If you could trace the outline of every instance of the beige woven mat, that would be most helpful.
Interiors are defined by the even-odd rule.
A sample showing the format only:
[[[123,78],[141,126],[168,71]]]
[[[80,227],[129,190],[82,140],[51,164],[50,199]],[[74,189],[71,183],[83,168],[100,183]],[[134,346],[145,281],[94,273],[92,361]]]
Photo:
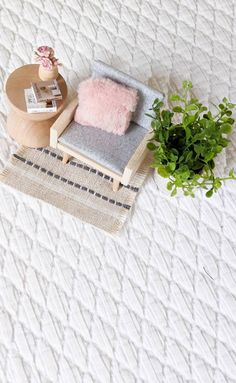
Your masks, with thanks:
[[[110,233],[117,233],[122,227],[128,215],[138,193],[149,170],[149,159],[145,160],[136,174],[133,178],[131,184],[126,187],[121,187],[119,191],[115,193],[112,190],[112,179],[104,174],[96,170],[77,160],[73,159],[66,165],[62,164],[60,153],[50,148],[38,149],[34,149],[22,147],[12,157],[0,177],[2,182],[20,191],[47,202],[80,219]]]

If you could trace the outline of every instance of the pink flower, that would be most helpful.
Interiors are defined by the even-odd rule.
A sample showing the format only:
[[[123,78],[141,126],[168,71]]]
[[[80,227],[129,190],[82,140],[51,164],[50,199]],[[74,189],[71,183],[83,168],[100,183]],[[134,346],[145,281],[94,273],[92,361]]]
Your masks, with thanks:
[[[54,57],[54,51],[51,47],[45,46],[41,46],[37,48],[36,53],[37,54],[41,57],[52,58]]]
[[[35,50],[35,61],[37,62],[45,68],[45,69],[50,70],[51,70],[53,66],[57,66],[62,64],[59,63],[59,60],[54,57],[54,52],[53,48],[46,46],[41,46],[36,49]]]
[[[40,59],[40,63],[45,69],[50,70],[51,70],[53,65],[50,59],[46,57],[41,57]]]

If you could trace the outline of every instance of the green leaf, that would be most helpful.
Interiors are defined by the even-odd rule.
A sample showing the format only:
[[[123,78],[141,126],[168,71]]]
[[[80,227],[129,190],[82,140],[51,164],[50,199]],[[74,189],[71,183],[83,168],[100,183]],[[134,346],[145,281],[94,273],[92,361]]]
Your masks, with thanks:
[[[206,197],[210,198],[213,194],[213,189],[211,189],[206,192]]]
[[[211,151],[205,156],[205,161],[207,162],[211,160],[215,157],[215,152]]]
[[[182,83],[182,85],[183,89],[188,90],[192,88],[193,88],[192,82],[188,80],[184,80]]]
[[[174,188],[172,192],[171,193],[171,197],[174,197],[177,193],[177,188]]]
[[[231,177],[235,177],[234,170],[235,169],[231,169],[229,172],[229,176]]]
[[[191,104],[189,105],[184,109],[187,111],[191,111],[198,110],[199,109],[197,105]]]
[[[203,148],[202,145],[199,145],[195,144],[194,147],[194,149],[197,155],[200,155],[202,151]]]
[[[184,120],[183,119],[184,126],[186,126],[192,124],[196,119],[196,115],[187,115],[189,114],[185,115]]]
[[[220,129],[221,133],[223,133],[227,134],[231,133],[232,129],[232,127],[229,123],[226,123],[222,124]]]
[[[163,177],[163,178],[167,178],[169,177],[169,173],[165,166],[162,165],[158,167],[158,171],[159,175]]]
[[[170,162],[168,165],[168,169],[169,167],[170,171],[174,171],[176,167],[176,166],[175,162]]]
[[[216,148],[216,152],[219,153],[222,151],[223,147],[221,145],[217,145]]]
[[[167,188],[168,190],[172,190],[172,189],[174,185],[170,180],[167,184]]]
[[[177,106],[173,108],[173,111],[177,113],[183,113],[184,111],[182,107],[178,106]]]
[[[151,142],[148,142],[147,144],[147,148],[151,151],[153,151],[157,148],[155,144]]]
[[[230,141],[228,139],[224,138],[222,138],[219,143],[220,143],[220,145],[224,146],[222,147],[227,147]]]
[[[174,94],[170,96],[170,101],[181,101],[182,99],[179,95],[175,94]]]
[[[222,185],[222,181],[221,183],[220,179],[216,178],[218,179],[215,179],[214,183],[214,187],[217,189],[219,189]]]
[[[157,98],[153,101],[152,108],[161,108],[163,106],[163,102]]]

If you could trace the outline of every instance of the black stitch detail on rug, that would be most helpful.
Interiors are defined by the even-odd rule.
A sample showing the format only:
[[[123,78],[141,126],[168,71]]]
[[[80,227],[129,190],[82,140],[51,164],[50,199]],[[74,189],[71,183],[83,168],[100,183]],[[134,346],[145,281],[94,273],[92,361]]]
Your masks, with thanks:
[[[93,168],[88,167],[87,165],[83,165],[72,160],[67,164],[81,168],[82,168],[87,171],[89,171],[95,174],[97,173],[98,176],[103,177],[107,180],[113,181],[113,178]],[[50,150],[42,148],[37,148],[38,151],[44,152],[47,154],[48,154],[53,157],[57,157],[57,159],[62,160],[63,157],[59,155],[56,155],[56,153],[50,151]],[[131,190],[135,192],[139,192],[139,188],[131,186],[132,185],[123,185],[123,187]]]
[[[27,164],[28,165],[40,170],[41,172],[46,173],[50,176],[54,177],[56,179],[60,179],[61,181],[73,186],[84,191],[87,191],[92,194],[99,198],[102,198],[102,200],[107,201],[112,204],[115,205],[123,207],[128,210],[132,207],[131,206],[126,204],[122,204],[121,202],[116,201],[98,193],[93,190],[81,185],[77,183],[75,183],[63,177],[61,177],[57,174],[52,173],[54,172],[49,171],[30,161],[28,161],[24,158],[16,154],[13,154],[13,156],[22,162]],[[45,149],[39,148],[37,148],[37,150],[42,151]],[[52,153],[51,151],[50,156]],[[100,174],[102,174],[101,171]]]
[[[13,156],[22,162],[24,162],[25,164],[26,161],[27,160],[21,157],[16,154],[13,154]]]

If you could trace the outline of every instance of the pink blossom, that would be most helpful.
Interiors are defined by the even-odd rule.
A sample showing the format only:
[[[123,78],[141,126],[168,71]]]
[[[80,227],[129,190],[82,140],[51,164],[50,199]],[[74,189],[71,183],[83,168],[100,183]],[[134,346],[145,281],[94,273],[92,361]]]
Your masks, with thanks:
[[[35,50],[35,61],[42,65],[45,69],[50,70],[51,70],[53,66],[56,66],[61,65],[58,59],[54,57],[54,52],[53,48],[46,46],[41,46],[36,49]]]
[[[40,63],[45,69],[50,70],[51,70],[53,65],[50,59],[46,57],[41,57],[40,62]]]
[[[45,46],[41,46],[37,48],[36,53],[37,54],[42,57],[50,58],[54,57],[54,51],[51,47]]]

